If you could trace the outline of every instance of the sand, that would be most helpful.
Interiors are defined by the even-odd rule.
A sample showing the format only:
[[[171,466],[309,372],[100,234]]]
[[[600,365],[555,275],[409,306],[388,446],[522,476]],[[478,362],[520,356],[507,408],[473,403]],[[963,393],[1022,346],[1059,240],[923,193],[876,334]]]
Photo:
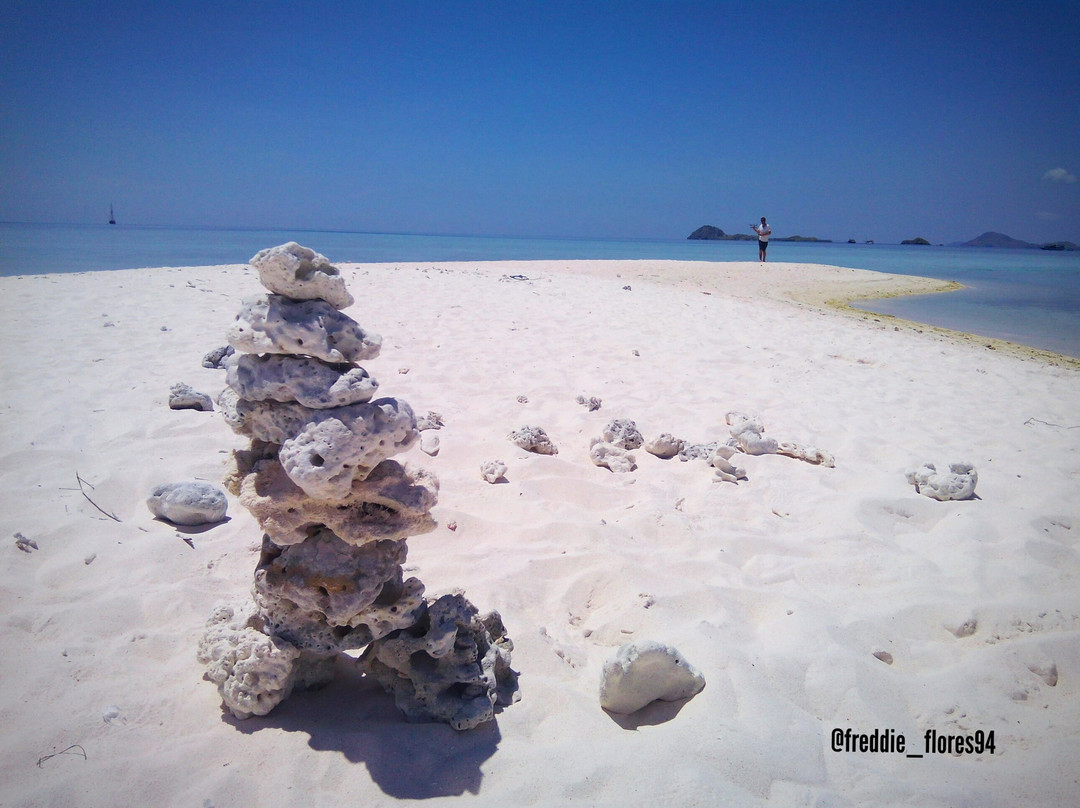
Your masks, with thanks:
[[[0,806],[240,806],[387,805],[424,798],[427,805],[762,805],[1059,806],[1080,804],[1080,375],[1074,367],[876,316],[844,316],[825,304],[870,293],[929,290],[932,281],[803,264],[549,261],[342,266],[357,303],[346,312],[385,338],[381,357],[364,364],[388,394],[444,417],[439,455],[407,454],[440,477],[439,529],[411,540],[408,568],[435,594],[462,588],[480,608],[500,610],[514,642],[523,698],[483,728],[460,734],[443,725],[410,724],[342,658],[336,682],[320,692],[296,694],[269,716],[238,723],[225,715],[194,654],[205,620],[216,601],[246,599],[261,535],[253,519],[231,496],[229,520],[214,527],[178,529],[151,517],[144,500],[156,483],[193,479],[220,482],[229,450],[243,445],[217,414],[168,409],[168,387],[179,381],[216,396],[225,374],[201,367],[202,354],[220,345],[243,296],[261,291],[247,266],[179,268],[1,278],[0,617]],[[737,484],[717,482],[703,461],[663,460],[638,450],[636,472],[620,475],[591,465],[588,444],[611,418],[633,418],[647,438],[666,431],[692,441],[725,440],[730,409],[761,416],[768,436],[814,444],[836,456],[834,469],[779,456],[737,457],[750,478]],[[674,645],[708,682],[697,697],[618,718],[599,708],[599,672],[622,643],[647,638]],[[909,752],[923,752],[924,734],[994,733],[995,753],[925,755],[832,751],[834,731],[902,733]],[[904,475],[925,461],[975,463],[978,500],[940,503],[917,494]],[[505,438],[525,423],[545,428],[560,449],[555,458],[527,454]],[[478,466],[491,458],[507,462],[506,483],[486,484]],[[595,413],[575,402],[579,394],[603,399]],[[15,546],[16,532],[38,545],[28,553]]]

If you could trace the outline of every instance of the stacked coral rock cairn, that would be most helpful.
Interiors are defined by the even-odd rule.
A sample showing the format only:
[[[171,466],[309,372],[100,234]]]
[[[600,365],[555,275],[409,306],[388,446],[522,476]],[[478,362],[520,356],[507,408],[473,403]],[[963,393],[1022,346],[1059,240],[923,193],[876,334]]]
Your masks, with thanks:
[[[354,303],[337,268],[313,250],[291,243],[259,252],[251,261],[268,293],[246,299],[227,338],[235,353],[223,360],[228,385],[217,402],[231,428],[252,440],[248,449],[234,452],[226,486],[257,519],[265,534],[252,588],[253,604],[215,607],[199,649],[199,658],[221,693],[225,706],[237,719],[266,714],[296,689],[323,686],[333,678],[336,665],[353,661],[341,652],[367,648],[356,664],[390,693],[409,720],[440,720],[462,730],[493,719],[495,707],[518,699],[517,677],[510,667],[511,644],[497,612],[483,615],[460,593],[427,600],[421,581],[403,576],[407,537],[432,531],[438,483],[433,474],[389,459],[411,447],[419,438],[414,412],[403,400],[374,397],[378,384],[357,362],[377,358],[382,341],[340,311]]]

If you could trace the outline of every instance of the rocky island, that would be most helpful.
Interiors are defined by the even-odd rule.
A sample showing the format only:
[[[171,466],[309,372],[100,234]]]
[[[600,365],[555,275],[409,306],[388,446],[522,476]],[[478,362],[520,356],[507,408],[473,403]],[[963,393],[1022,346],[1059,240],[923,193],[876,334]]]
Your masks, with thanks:
[[[691,240],[717,240],[740,241],[752,241],[757,240],[757,235],[739,234],[727,234],[720,228],[710,225],[703,225],[690,234],[686,239]],[[771,241],[804,242],[812,242],[831,243],[832,240],[796,235],[787,237],[772,237]]]

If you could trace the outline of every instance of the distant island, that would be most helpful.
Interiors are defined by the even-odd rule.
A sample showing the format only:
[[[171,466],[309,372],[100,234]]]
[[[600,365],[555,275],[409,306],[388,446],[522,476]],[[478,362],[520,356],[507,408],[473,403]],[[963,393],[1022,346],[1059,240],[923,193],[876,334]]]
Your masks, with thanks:
[[[963,247],[1041,249],[1051,251],[1073,251],[1080,250],[1080,246],[1070,241],[1061,241],[1038,244],[1019,240],[998,232],[989,231],[969,241],[954,243],[948,246]],[[712,225],[703,225],[692,232],[686,239],[691,240],[751,241],[757,240],[757,235],[739,234],[727,234],[721,229]],[[773,237],[771,241],[786,242],[803,242],[832,243],[832,239],[825,239],[809,236],[794,235],[786,237]],[[902,240],[901,245],[931,246],[931,242],[923,237]],[[854,239],[849,239],[847,243],[852,244],[856,243]],[[873,240],[867,240],[865,244],[874,244]]]
[[[1040,248],[1045,250],[1062,251],[1072,251],[1080,249],[1080,246],[1068,241],[1054,242],[1043,244],[1037,244],[1016,239],[1001,233],[989,231],[969,241],[960,243],[953,246],[996,248],[1029,249]]]
[[[720,228],[710,225],[703,225],[688,236],[688,240],[715,240],[738,241],[757,241],[757,235],[737,234],[727,234]],[[788,237],[773,237],[771,241],[804,242],[814,242],[831,243],[830,239],[820,239],[816,237],[811,237],[795,235]]]

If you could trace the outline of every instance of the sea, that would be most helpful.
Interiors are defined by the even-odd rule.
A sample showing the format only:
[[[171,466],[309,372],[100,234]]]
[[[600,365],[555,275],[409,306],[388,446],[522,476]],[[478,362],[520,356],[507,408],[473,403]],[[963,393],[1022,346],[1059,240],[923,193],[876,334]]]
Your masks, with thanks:
[[[0,223],[0,276],[115,270],[119,269],[240,264],[265,247],[294,240],[328,256],[333,262],[436,262],[510,260],[661,259],[727,262],[757,260],[756,242],[643,239],[566,239],[376,233],[303,230],[219,229],[117,225],[80,225]],[[1080,252],[914,245],[773,241],[768,252],[771,261],[821,264],[957,281],[965,287],[957,292],[858,302],[858,308],[927,324],[1004,340],[1080,358]]]

